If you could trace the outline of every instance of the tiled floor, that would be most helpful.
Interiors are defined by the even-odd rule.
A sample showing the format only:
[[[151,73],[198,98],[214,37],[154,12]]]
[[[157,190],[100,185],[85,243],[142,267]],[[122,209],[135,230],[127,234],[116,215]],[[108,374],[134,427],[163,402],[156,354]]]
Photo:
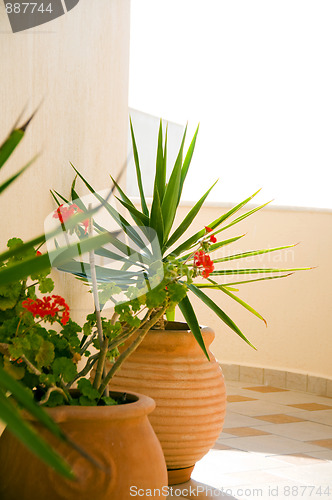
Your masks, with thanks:
[[[200,498],[267,499],[274,498],[280,499],[332,500],[332,399],[309,394],[266,386],[255,386],[241,382],[227,382],[228,399],[227,414],[223,430],[214,448],[195,466],[191,482],[175,487],[169,498]],[[183,496],[179,496],[181,488]]]

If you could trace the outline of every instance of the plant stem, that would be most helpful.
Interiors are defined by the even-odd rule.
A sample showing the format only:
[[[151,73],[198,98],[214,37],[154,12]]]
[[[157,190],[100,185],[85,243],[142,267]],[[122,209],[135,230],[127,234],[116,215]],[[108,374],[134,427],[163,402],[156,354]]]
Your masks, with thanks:
[[[139,330],[133,326],[126,331],[117,336],[109,345],[109,347],[108,347],[110,351],[114,349],[127,340],[134,334]],[[146,323],[151,315],[153,311],[153,310],[150,309],[141,321],[139,329],[143,329],[142,328]]]
[[[94,341],[95,339],[95,333],[89,340],[85,342],[80,351],[81,356]]]
[[[87,362],[84,368],[66,385],[66,389],[70,389],[70,388],[75,381],[80,378],[85,376],[85,375],[89,373],[93,366],[97,361],[99,357],[99,353],[97,353],[92,356],[89,357]]]
[[[51,392],[56,391],[61,392],[64,396],[67,401],[69,401],[70,397],[66,392],[66,388],[62,380],[61,384],[61,388],[53,384],[51,386],[48,390],[44,399],[38,404],[42,404],[44,403],[49,399]],[[20,357],[26,364],[32,373],[33,373],[39,377],[41,376],[42,372],[35,366],[30,361],[23,353]]]
[[[93,387],[97,388],[100,386],[102,378],[106,371],[105,367],[106,355],[108,351],[108,338],[105,338],[102,345],[100,350],[96,372],[93,384]],[[105,396],[107,396],[110,394],[106,394],[106,389],[108,388],[105,388]]]
[[[105,362],[108,345],[108,339],[104,339],[101,317],[100,306],[98,292],[97,280],[95,264],[95,255],[93,249],[89,254],[89,258],[91,275],[91,279],[92,289],[95,307],[95,311],[97,323],[97,327],[100,350],[100,356],[99,356],[95,379],[93,385],[95,388],[99,386],[102,376],[105,375]],[[92,218],[89,218],[89,236],[92,236],[93,229]],[[105,389],[105,396],[108,396],[108,389]],[[89,211],[91,211],[91,203],[89,206]]]
[[[168,306],[164,306],[164,307],[154,314],[141,331],[135,341],[121,354],[117,360],[113,365],[111,369],[107,374],[98,390],[102,395],[109,382],[114,375],[120,368],[129,355],[137,348],[151,328],[155,325],[165,312]]]
[[[64,390],[54,385],[55,386],[51,386],[47,391],[44,398],[39,402],[39,405],[43,405],[44,404],[49,400],[51,393],[55,391],[59,392],[64,396],[67,401],[69,401],[68,396]]]
[[[41,376],[42,372],[29,361],[27,357],[23,354],[20,357],[26,364],[32,373],[33,373],[39,377]]]

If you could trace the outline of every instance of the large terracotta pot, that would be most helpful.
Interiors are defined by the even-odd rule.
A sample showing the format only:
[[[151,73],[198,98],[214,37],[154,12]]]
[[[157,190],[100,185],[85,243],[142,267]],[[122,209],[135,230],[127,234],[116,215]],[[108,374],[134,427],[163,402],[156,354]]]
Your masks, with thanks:
[[[163,448],[169,475],[169,484],[177,484],[188,480],[196,462],[202,458],[214,444],[222,429],[225,414],[226,398],[224,379],[220,368],[214,357],[208,349],[215,336],[213,330],[206,327],[202,328],[202,335],[210,357],[208,361],[190,330],[184,330],[182,323],[171,323],[175,330],[151,330],[136,350],[125,362],[118,373],[112,380],[111,385],[112,389],[133,391],[134,390],[152,397],[156,402],[156,408],[149,418]]]
[[[140,491],[140,498],[152,498],[147,489],[160,490],[160,495],[156,494],[155,498],[166,498],[167,474],[165,462],[160,444],[150,424],[147,416],[155,407],[154,401],[145,396],[134,394],[128,395],[130,403],[116,406],[94,407],[64,406],[50,409],[49,413],[68,435],[98,461],[103,465],[104,469],[97,468],[67,445],[57,440],[35,424],[39,432],[49,440],[71,465],[77,477],[77,482],[64,479],[43,463],[30,452],[6,429],[0,439],[0,499],[6,500],[129,500],[132,492]]]

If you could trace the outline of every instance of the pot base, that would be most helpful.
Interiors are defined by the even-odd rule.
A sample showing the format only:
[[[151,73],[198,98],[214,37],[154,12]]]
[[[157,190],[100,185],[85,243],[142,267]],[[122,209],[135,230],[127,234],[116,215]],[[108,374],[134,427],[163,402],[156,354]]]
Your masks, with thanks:
[[[171,485],[175,485],[179,484],[184,483],[190,480],[191,474],[194,468],[194,464],[193,466],[179,469],[169,469],[167,470],[168,474],[168,484]]]

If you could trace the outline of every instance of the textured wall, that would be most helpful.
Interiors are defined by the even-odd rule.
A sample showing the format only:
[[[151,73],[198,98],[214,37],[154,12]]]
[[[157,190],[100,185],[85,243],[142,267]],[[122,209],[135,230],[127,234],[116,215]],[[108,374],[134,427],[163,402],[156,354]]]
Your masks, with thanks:
[[[79,4],[67,14],[47,24],[15,35],[11,33],[3,2],[0,5],[0,62],[1,66],[0,93],[1,104],[0,121],[0,139],[4,138],[26,104],[25,118],[42,102],[41,106],[21,146],[1,174],[1,178],[9,176],[16,167],[20,166],[38,152],[42,153],[36,163],[0,198],[1,216],[1,249],[5,246],[7,239],[15,235],[27,239],[43,232],[44,217],[55,208],[48,189],[53,188],[67,195],[74,175],[68,161],[73,162],[98,190],[109,185],[109,172],[116,174],[126,159],[128,86],[130,0],[80,0]],[[73,308],[78,308],[77,285],[73,288],[67,278],[57,277],[58,290],[69,298]]]

